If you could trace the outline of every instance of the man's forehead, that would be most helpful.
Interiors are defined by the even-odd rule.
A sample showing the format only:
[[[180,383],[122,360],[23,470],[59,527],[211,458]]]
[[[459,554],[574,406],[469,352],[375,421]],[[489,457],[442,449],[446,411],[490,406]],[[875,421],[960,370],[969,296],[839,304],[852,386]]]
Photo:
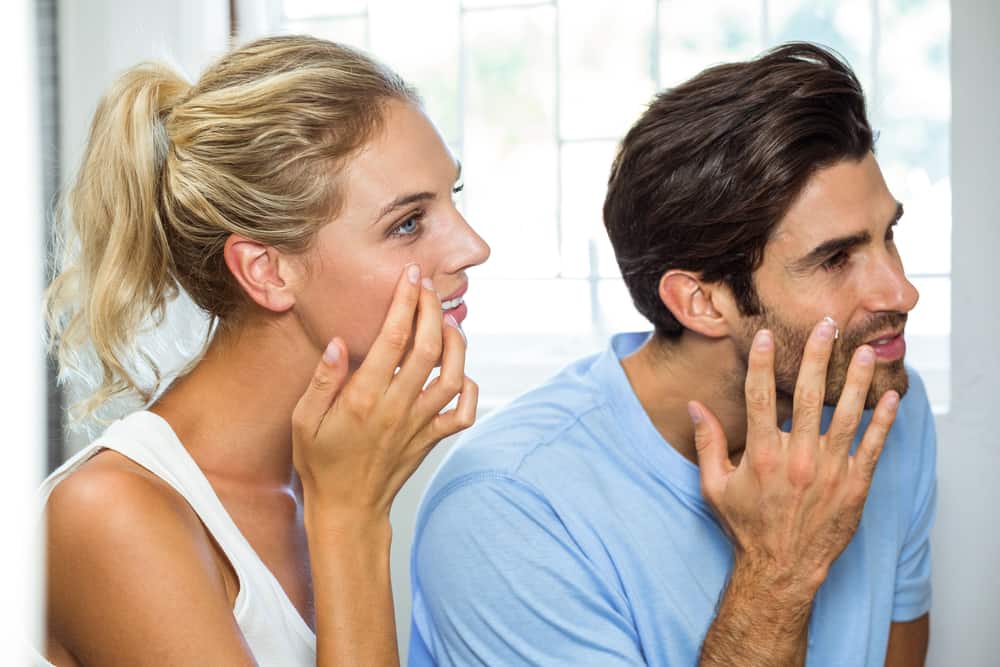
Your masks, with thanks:
[[[813,246],[834,237],[875,231],[891,222],[895,216],[898,203],[888,190],[874,157],[870,155],[861,160],[845,160],[817,171],[808,181],[772,232],[768,245],[789,249],[795,246]]]

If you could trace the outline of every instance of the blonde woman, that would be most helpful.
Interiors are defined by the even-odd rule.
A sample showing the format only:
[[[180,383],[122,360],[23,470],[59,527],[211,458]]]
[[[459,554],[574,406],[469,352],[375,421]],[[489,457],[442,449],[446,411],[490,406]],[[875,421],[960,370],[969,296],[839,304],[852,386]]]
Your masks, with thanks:
[[[460,168],[423,112],[415,92],[389,70],[357,52],[310,37],[280,37],[254,42],[223,57],[192,86],[162,66],[140,66],[126,73],[99,105],[77,181],[69,194],[62,266],[46,297],[51,331],[62,364],[70,370],[86,350],[98,358],[103,382],[85,407],[91,411],[117,395],[139,394],[149,406],[120,420],[45,482],[48,541],[47,660],[57,665],[398,665],[389,571],[389,504],[435,442],[473,423],[478,389],[464,374],[465,269],[485,261],[490,251],[454,207],[453,192],[460,188]],[[145,360],[135,351],[138,332],[157,319],[180,289],[216,323],[201,360],[157,396],[136,375]]]

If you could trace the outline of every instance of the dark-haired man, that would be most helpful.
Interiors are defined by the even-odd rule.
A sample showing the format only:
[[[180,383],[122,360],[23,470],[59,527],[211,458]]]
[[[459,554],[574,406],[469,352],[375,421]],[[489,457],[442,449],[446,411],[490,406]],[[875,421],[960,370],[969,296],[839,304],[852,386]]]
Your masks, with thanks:
[[[935,428],[920,378],[904,366],[904,325],[918,295],[906,278],[892,237],[903,208],[888,191],[877,164],[860,84],[845,63],[819,47],[792,43],[748,62],[717,66],[658,96],[625,138],[612,169],[603,216],[635,306],[655,325],[653,334],[615,336],[607,352],[578,362],[545,385],[484,420],[457,447],[429,488],[418,519],[413,557],[414,611],[410,665],[791,665],[910,665],[923,663],[928,638],[929,534],[935,506]]]

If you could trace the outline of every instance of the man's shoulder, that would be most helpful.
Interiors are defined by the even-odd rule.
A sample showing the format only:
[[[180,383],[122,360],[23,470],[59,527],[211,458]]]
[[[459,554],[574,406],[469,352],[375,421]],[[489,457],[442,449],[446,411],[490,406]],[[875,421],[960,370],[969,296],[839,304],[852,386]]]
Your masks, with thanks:
[[[542,480],[557,467],[579,460],[579,450],[602,446],[600,435],[608,416],[606,392],[591,372],[597,356],[581,359],[538,387],[488,414],[462,435],[435,475],[425,496],[430,497],[456,485],[481,480]]]
[[[934,431],[934,419],[931,405],[923,379],[916,369],[906,365],[908,381],[908,387],[900,402],[895,422],[889,435],[890,439],[900,439],[909,441],[915,438],[923,438],[927,430]]]

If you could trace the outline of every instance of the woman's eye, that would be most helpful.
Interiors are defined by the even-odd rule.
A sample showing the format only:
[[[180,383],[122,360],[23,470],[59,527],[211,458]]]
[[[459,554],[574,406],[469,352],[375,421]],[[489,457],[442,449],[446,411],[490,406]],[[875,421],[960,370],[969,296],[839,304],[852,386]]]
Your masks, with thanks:
[[[848,252],[840,251],[823,262],[822,267],[826,270],[831,271],[839,269],[843,267],[849,259]]]
[[[410,236],[419,232],[421,214],[414,214],[392,230],[391,234],[395,236]]]

